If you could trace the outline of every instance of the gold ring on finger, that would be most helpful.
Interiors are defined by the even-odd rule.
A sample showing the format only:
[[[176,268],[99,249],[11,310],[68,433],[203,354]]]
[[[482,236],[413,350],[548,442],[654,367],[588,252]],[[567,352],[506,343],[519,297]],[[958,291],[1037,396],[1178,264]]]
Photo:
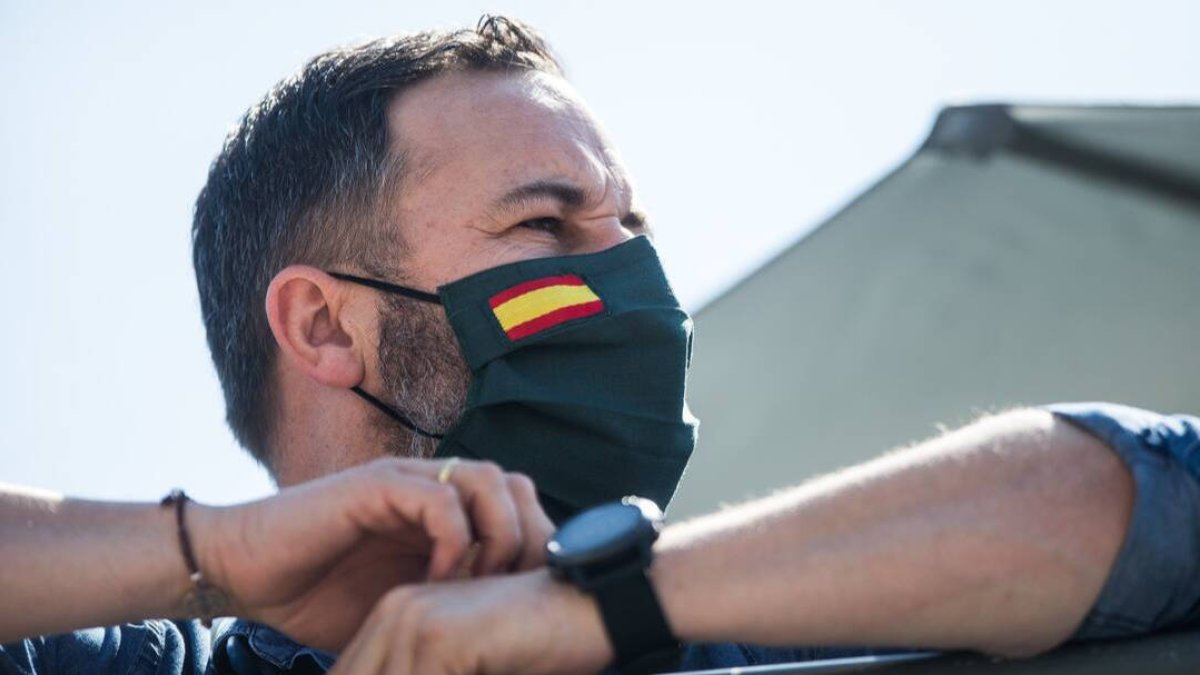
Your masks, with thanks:
[[[437,473],[437,481],[442,484],[447,484],[450,480],[453,472],[460,459],[457,457],[451,457],[444,462]]]

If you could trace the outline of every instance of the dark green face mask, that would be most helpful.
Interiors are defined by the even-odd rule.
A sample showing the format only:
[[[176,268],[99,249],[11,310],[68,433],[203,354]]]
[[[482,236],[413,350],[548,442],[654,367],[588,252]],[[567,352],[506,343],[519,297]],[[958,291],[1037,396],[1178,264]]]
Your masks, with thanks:
[[[464,412],[444,437],[421,429],[394,409],[356,387],[356,393],[416,433],[441,439],[434,455],[492,460],[508,470],[525,473],[534,480],[547,513],[557,522],[591,506],[632,494],[650,499],[666,509],[695,444],[697,424],[685,404],[685,385],[691,350],[692,323],[672,293],[651,242],[642,236],[596,254],[528,260],[496,267],[440,287],[436,295],[376,280],[332,273],[337,278],[443,305],[472,375]]]

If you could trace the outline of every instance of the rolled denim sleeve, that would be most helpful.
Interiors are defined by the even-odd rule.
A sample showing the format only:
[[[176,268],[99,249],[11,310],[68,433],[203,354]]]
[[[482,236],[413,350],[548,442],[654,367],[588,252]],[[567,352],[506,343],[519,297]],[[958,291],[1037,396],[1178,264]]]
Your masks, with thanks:
[[[1136,635],[1164,628],[1200,625],[1200,418],[1184,415],[1166,415],[1109,403],[1072,403],[1047,406],[1048,411],[1105,442],[1128,466],[1135,482],[1135,501],[1126,536],[1099,598],[1073,638],[1078,641]]]
[[[41,675],[75,673],[120,673],[132,675],[204,675],[209,663],[209,638],[207,630],[194,621],[175,622],[163,620],[153,620],[134,624],[81,630],[70,633],[32,638],[0,646],[0,673],[18,673],[22,675]]]

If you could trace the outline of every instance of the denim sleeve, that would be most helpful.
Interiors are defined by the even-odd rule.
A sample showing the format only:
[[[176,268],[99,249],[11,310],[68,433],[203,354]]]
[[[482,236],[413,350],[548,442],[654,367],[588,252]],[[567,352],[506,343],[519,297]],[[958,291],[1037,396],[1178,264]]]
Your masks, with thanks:
[[[1084,640],[1136,635],[1164,628],[1200,625],[1200,418],[1183,415],[1164,415],[1125,406],[1103,403],[1074,403],[1046,406],[1051,413],[1102,440],[1120,456],[1132,473],[1136,492],[1133,510],[1126,536],[1099,598],[1073,638]]]
[[[120,673],[134,675],[203,675],[209,663],[209,642],[207,630],[194,621],[182,622],[155,620],[134,624],[82,630],[64,634],[31,638],[0,646],[0,673],[19,673],[25,675],[71,674],[78,673]]]

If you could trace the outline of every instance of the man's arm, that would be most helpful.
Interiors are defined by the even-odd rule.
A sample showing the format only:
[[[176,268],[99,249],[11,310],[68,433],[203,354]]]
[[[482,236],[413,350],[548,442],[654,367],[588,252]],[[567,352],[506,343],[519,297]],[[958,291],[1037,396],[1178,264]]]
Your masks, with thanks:
[[[437,480],[440,461],[386,459],[290,489],[258,502],[223,509],[188,503],[185,518],[202,573],[229,596],[229,605],[211,609],[268,623],[313,646],[336,649],[348,640],[376,600],[394,585],[457,575],[473,541],[481,542],[474,571],[480,575],[528,568],[540,563],[542,546],[552,526],[539,508],[531,483],[525,477],[503,473],[492,464],[464,461],[457,465],[446,485]],[[191,584],[180,548],[173,512],[154,504],[117,504],[66,499],[51,493],[0,485],[0,643],[30,636],[151,618],[191,616],[196,609],[183,602]]]
[[[978,650],[1005,655],[1026,655],[1046,650],[1064,641],[1076,630],[1099,594],[1124,537],[1134,498],[1130,473],[1117,456],[1095,438],[1043,411],[1022,411],[990,418],[932,441],[817,480],[795,490],[668,530],[662,541],[653,576],[677,631],[688,640],[736,640],[767,644],[864,645]],[[712,584],[724,576],[735,583]]]
[[[54,493],[0,484],[0,560],[4,560],[0,584],[0,642],[83,627],[109,625],[151,617],[187,617],[183,601],[191,585],[176,538],[174,512],[152,505],[121,504],[71,500]],[[191,504],[188,515],[196,535],[206,532],[207,509]]]
[[[733,641],[785,645],[860,645],[969,649],[1008,655],[1027,655],[1051,648],[1071,636],[1098,597],[1125,535],[1135,492],[1125,463],[1100,441],[1044,411],[1021,411],[990,418],[932,441],[817,480],[775,496],[667,529],[659,542],[652,576],[672,627],[684,641]],[[601,668],[612,656],[592,599],[537,572],[510,578],[400,589],[382,601],[339,662],[340,672],[582,672]]]

